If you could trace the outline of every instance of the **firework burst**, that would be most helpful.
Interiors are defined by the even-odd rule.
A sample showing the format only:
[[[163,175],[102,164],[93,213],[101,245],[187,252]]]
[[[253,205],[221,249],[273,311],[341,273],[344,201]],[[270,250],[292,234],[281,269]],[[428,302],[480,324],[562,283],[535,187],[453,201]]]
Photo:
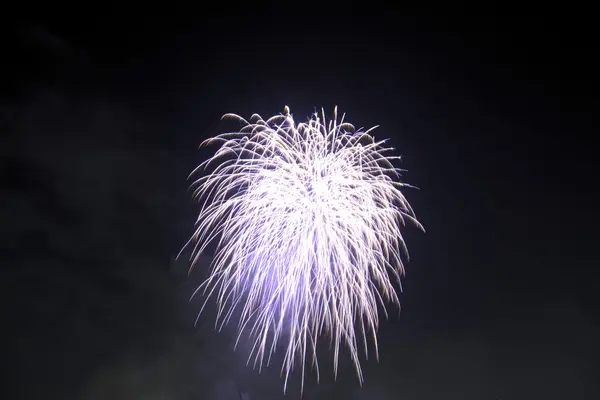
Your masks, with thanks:
[[[400,253],[408,254],[400,229],[408,221],[421,227],[400,188],[410,186],[399,182],[400,170],[392,165],[397,156],[388,155],[393,150],[370,134],[374,128],[367,131],[357,130],[342,117],[338,122],[337,107],[330,122],[316,112],[306,123],[296,123],[286,106],[285,112],[266,120],[255,114],[248,121],[236,115],[225,115],[241,121],[243,127],[239,132],[222,134],[205,141],[205,145],[216,143],[220,146],[213,156],[198,166],[191,176],[211,165],[217,164],[213,171],[193,182],[194,196],[203,200],[194,234],[188,243],[195,243],[192,259],[192,267],[211,242],[217,244],[209,278],[193,293],[204,292],[207,300],[216,295],[217,309],[216,326],[226,325],[238,309],[238,342],[243,332],[248,332],[252,345],[248,359],[260,367],[269,363],[279,341],[285,346],[282,371],[285,376],[284,391],[290,374],[297,362],[301,366],[303,387],[306,362],[310,359],[319,378],[319,368],[316,353],[318,338],[329,336],[333,352],[334,374],[337,375],[340,346],[343,342],[349,350],[361,385],[363,381],[358,348],[361,341],[367,357],[367,336],[371,336],[377,353],[378,303],[385,310],[386,303],[400,304],[394,284],[400,285],[400,278],[404,271]]]

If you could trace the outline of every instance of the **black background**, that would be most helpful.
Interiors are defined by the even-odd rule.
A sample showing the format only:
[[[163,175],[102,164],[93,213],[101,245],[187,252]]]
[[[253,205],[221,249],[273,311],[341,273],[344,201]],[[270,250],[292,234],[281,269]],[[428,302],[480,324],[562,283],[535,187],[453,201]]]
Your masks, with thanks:
[[[405,230],[411,255],[401,297],[402,311],[380,327],[380,361],[364,360],[365,386],[360,389],[349,362],[343,360],[336,384],[325,360],[320,384],[309,374],[304,399],[597,399],[597,340],[600,330],[594,291],[598,283],[596,150],[593,123],[592,27],[579,18],[421,17],[347,17],[341,14],[262,13],[251,16],[114,16],[16,18],[5,24],[3,94],[0,108],[2,171],[2,288],[9,341],[12,398],[143,399],[283,399],[277,364],[259,373],[245,366],[245,349],[231,350],[235,325],[216,334],[210,312],[193,326],[201,301],[186,302],[193,289],[207,274],[205,259],[188,278],[185,263],[173,259],[192,232],[196,209],[188,191],[187,175],[208,153],[196,148],[203,139],[231,127],[218,119],[225,113],[275,115],[288,104],[298,121],[317,109],[332,110],[336,104],[356,126],[380,125],[376,137],[388,137],[404,158],[405,180],[421,189],[406,192],[427,232]],[[299,379],[296,373],[286,398],[299,397]]]

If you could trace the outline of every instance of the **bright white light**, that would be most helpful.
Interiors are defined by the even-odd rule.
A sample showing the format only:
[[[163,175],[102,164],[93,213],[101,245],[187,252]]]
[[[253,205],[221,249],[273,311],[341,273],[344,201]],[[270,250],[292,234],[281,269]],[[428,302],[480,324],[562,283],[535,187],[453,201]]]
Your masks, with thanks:
[[[400,229],[407,220],[422,228],[400,189],[406,185],[398,181],[401,171],[392,165],[392,160],[401,158],[389,154],[392,148],[384,147],[385,141],[376,141],[369,131],[363,132],[344,122],[344,116],[338,121],[336,107],[333,119],[327,122],[324,114],[315,114],[305,123],[296,123],[286,106],[285,113],[265,120],[256,114],[248,121],[236,115],[227,114],[243,123],[241,132],[222,134],[203,142],[221,144],[216,153],[191,174],[215,164],[213,171],[194,182],[195,196],[204,199],[191,242],[195,243],[192,267],[210,242],[218,243],[210,276],[194,294],[202,290],[207,300],[214,295],[218,304],[217,325],[227,324],[235,309],[241,310],[238,341],[243,332],[249,332],[253,344],[248,360],[261,367],[269,361],[278,341],[283,341],[285,349],[282,371],[285,375],[284,392],[289,375],[297,361],[302,367],[302,388],[304,383],[304,366],[309,355],[319,375],[316,347],[319,336],[328,336],[333,346],[334,372],[337,376],[340,343],[345,343],[350,352],[361,385],[363,381],[357,342],[362,341],[367,356],[367,335],[371,335],[377,352],[378,304],[400,303],[393,282],[399,283],[404,270],[400,254],[406,248]]]

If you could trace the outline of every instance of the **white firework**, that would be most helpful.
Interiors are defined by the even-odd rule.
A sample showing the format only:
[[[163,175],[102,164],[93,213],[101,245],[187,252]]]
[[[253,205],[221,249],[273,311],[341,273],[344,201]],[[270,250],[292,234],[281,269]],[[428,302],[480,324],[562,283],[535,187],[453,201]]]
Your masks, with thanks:
[[[254,366],[268,364],[278,342],[283,341],[285,351],[281,373],[285,375],[284,392],[291,372],[298,361],[302,369],[302,390],[308,354],[319,378],[316,341],[323,335],[328,336],[333,348],[334,373],[337,377],[340,344],[345,343],[349,351],[361,385],[363,381],[358,348],[361,341],[367,357],[367,336],[371,334],[377,354],[378,303],[385,310],[386,303],[400,304],[395,288],[404,272],[401,254],[406,248],[400,229],[408,220],[422,229],[401,189],[409,185],[399,182],[400,170],[391,163],[399,157],[386,154],[395,149],[384,146],[386,141],[377,141],[370,133],[376,127],[364,132],[337,118],[337,107],[332,119],[327,122],[324,114],[315,114],[305,123],[296,123],[286,106],[284,113],[265,120],[255,113],[248,122],[237,115],[227,114],[244,124],[239,132],[222,134],[207,140],[203,144],[220,143],[215,154],[195,169],[192,175],[214,162],[219,162],[214,170],[194,182],[195,196],[204,199],[193,236],[188,243],[195,242],[191,266],[212,241],[217,243],[210,276],[195,292],[202,290],[207,300],[215,294],[218,308],[216,323],[223,327],[239,309],[238,342],[243,332],[247,332],[252,342],[248,363],[254,358]]]

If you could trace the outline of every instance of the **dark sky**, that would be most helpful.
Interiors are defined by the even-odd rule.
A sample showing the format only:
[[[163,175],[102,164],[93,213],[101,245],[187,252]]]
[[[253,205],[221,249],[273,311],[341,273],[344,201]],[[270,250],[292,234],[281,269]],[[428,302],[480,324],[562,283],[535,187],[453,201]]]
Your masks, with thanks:
[[[327,370],[318,386],[309,374],[304,399],[600,399],[597,376],[600,323],[595,296],[599,275],[596,245],[598,218],[591,78],[593,53],[587,22],[560,18],[505,18],[473,17],[469,19],[398,17],[292,17],[281,14],[252,17],[107,17],[91,19],[21,18],[6,24],[0,115],[2,170],[2,283],[12,353],[12,399],[284,399],[278,367],[259,373],[244,365],[244,349],[232,352],[233,327],[215,334],[209,312],[193,327],[201,302],[186,302],[194,288],[206,275],[206,259],[188,278],[185,264],[173,259],[192,232],[196,209],[188,191],[187,175],[208,153],[196,149],[201,140],[230,127],[219,119],[224,113],[275,115],[289,105],[297,120],[309,116],[315,109],[339,107],[356,126],[380,126],[375,136],[388,137],[404,158],[405,180],[421,189],[406,193],[427,231],[405,230],[411,256],[403,286],[401,315],[392,312],[379,330],[381,361],[364,361],[365,385],[360,388],[349,363],[344,361],[336,384]],[[299,398],[299,381],[297,375],[286,398]]]

